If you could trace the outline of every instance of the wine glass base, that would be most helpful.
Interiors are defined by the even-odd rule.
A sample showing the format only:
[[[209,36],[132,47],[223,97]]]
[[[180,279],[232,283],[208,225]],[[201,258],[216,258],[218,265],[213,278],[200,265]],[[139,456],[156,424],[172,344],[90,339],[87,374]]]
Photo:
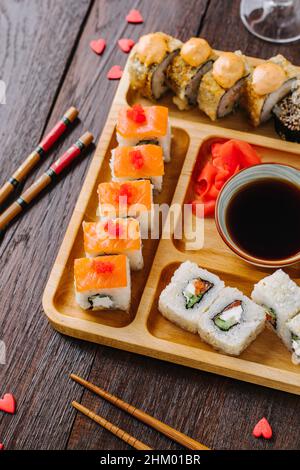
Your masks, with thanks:
[[[240,15],[244,25],[252,34],[266,41],[276,43],[288,43],[300,40],[300,0],[289,0],[278,2],[271,0],[242,0],[240,7]]]

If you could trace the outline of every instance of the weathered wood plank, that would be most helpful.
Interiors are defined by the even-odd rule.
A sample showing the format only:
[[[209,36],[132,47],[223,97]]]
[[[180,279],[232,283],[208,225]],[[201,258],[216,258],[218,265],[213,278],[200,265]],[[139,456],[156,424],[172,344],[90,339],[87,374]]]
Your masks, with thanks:
[[[47,204],[44,200],[44,206],[39,204],[34,208],[36,220],[24,218],[15,224],[8,232],[0,247],[1,265],[0,291],[2,306],[0,313],[0,339],[4,340],[7,348],[7,365],[0,365],[0,395],[8,391],[13,392],[18,400],[18,413],[14,416],[0,414],[0,441],[5,442],[7,448],[52,448],[65,446],[72,423],[67,403],[71,397],[64,393],[68,380],[67,375],[75,361],[84,373],[93,356],[94,346],[68,340],[54,334],[42,313],[41,296],[50,265],[56,249],[53,235],[54,229],[49,225],[40,226],[45,217]],[[40,138],[47,123],[47,118],[64,78],[65,72],[90,6],[90,0],[82,0],[76,4],[70,0],[64,2],[31,0],[22,1],[12,0],[3,0],[0,5],[0,76],[7,84],[6,105],[0,105],[1,177],[2,182],[17,167]],[[49,166],[50,157],[45,164]]]

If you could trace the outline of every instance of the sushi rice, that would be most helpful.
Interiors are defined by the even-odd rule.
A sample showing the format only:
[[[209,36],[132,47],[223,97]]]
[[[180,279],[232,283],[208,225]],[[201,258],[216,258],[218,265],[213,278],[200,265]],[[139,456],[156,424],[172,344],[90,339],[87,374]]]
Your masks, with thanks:
[[[275,271],[272,275],[268,276],[261,280],[255,285],[251,295],[252,300],[265,308],[267,315],[268,325],[270,325],[281,339],[288,349],[291,349],[290,332],[287,325],[287,321],[293,318],[300,310],[300,287],[282,270],[280,269]]]
[[[299,365],[300,363],[300,313],[286,323],[291,335],[290,338],[291,344],[290,348],[292,352],[292,361],[295,365]]]
[[[195,263],[186,260],[175,272],[170,283],[161,293],[159,299],[159,310],[163,316],[184,329],[193,333],[197,333],[199,317],[206,310],[207,310],[224,286],[224,282],[219,279],[219,277],[201,268]],[[204,293],[197,295],[195,288],[199,283],[204,286]]]
[[[205,313],[199,317],[198,332],[201,338],[216,349],[230,355],[238,356],[257,336],[263,330],[265,323],[265,312],[263,308],[257,305],[236,288],[226,287],[219,294],[219,295]]]

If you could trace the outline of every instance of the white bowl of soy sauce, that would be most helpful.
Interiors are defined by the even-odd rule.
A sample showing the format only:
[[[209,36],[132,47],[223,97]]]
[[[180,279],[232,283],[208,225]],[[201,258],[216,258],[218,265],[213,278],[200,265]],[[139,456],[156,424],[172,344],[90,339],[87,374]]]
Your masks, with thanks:
[[[224,241],[232,251],[249,263],[259,266],[277,268],[294,264],[300,261],[300,171],[294,167],[277,163],[263,163],[241,171],[228,180],[222,189],[217,200],[215,218],[218,231]]]

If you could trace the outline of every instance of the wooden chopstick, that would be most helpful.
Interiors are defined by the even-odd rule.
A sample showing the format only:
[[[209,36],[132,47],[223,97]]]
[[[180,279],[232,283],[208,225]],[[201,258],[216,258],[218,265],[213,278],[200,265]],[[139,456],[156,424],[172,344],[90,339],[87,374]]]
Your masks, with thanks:
[[[34,167],[65,131],[76,118],[78,115],[78,110],[74,107],[70,107],[65,113],[61,119],[43,139],[38,145],[33,152],[29,154],[27,158],[0,189],[0,204],[2,204],[7,198],[19,185],[27,176]]]
[[[210,450],[209,448],[195,440],[166,424],[155,418],[143,411],[129,404],[99,387],[72,373],[70,378],[101,397],[136,418],[140,421],[150,426],[176,442],[189,449],[196,450]]]
[[[154,450],[145,444],[141,441],[135,438],[117,426],[106,420],[106,419],[90,410],[77,402],[73,400],[72,406],[85,415],[116,436],[134,448],[140,450]]]
[[[33,199],[49,184],[77,157],[81,154],[84,149],[93,141],[93,136],[90,132],[86,132],[54,163],[50,167],[47,171],[40,176],[23,194],[0,215],[0,232],[2,233],[9,223],[30,204]]]

